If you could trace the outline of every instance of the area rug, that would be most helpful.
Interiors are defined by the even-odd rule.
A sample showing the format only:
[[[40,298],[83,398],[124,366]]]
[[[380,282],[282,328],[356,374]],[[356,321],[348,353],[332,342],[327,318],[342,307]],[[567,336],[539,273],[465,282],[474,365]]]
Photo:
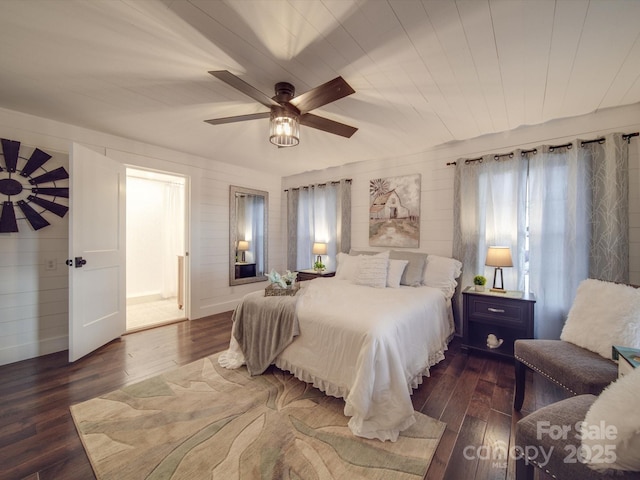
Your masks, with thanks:
[[[263,375],[251,377],[245,367],[229,371],[218,365],[217,354],[199,360],[172,371],[73,406],[71,412],[81,439],[98,479],[136,480],[147,479],[195,480],[204,479],[292,479],[353,479],[416,480],[424,477],[445,427],[443,423],[416,412],[417,423],[401,434],[396,443],[356,438],[347,427],[348,418],[343,415],[344,401],[326,395],[317,389],[274,367],[270,367]]]

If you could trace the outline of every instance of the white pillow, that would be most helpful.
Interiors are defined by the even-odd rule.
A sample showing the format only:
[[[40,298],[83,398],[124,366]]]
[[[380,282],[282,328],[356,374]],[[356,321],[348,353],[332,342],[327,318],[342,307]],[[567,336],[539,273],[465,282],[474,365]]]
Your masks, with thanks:
[[[355,284],[379,288],[385,288],[387,281],[388,264],[389,264],[388,258],[376,255],[374,256],[362,256],[359,260],[359,269],[358,274],[355,280]]]
[[[407,265],[409,263],[408,260],[400,260],[388,259],[388,266],[387,281],[386,286],[392,288],[399,288],[401,279]]]
[[[567,341],[599,354],[603,357],[611,359],[613,345],[622,345],[634,348],[640,348],[640,290],[629,286],[592,279],[586,279],[580,283],[575,298],[560,336],[561,340]]]
[[[337,261],[337,265],[335,278],[342,279],[355,283],[357,277],[359,272],[361,258],[380,258],[389,259],[389,250],[372,255],[349,255],[342,252],[338,253],[336,257]]]
[[[446,298],[451,299],[457,286],[456,279],[461,275],[462,263],[454,258],[445,257],[429,254],[427,258],[427,263],[424,271],[423,282],[424,285],[440,289],[445,294]]]
[[[582,453],[589,467],[596,471],[610,470],[640,471],[640,414],[638,410],[638,400],[640,396],[640,368],[636,368],[631,372],[623,376],[611,384],[602,392],[591,406],[582,425],[582,435],[581,441],[583,448]]]
[[[337,267],[335,277],[337,279],[341,279],[348,280],[353,282],[358,274],[359,264],[359,256],[351,256],[345,253],[341,252],[336,255]]]

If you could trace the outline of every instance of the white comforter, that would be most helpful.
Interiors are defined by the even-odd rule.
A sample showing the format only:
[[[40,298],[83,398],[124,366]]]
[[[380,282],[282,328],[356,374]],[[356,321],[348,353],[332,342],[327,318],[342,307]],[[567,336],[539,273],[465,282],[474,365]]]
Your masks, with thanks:
[[[274,361],[279,368],[292,372],[296,377],[317,387],[330,395],[345,398],[345,415],[350,416],[349,427],[354,434],[362,437],[396,441],[399,432],[415,423],[413,406],[410,398],[411,390],[419,385],[431,366],[443,359],[448,339],[453,332],[448,313],[450,304],[441,290],[428,287],[408,287],[379,289],[355,285],[348,281],[331,278],[319,278],[310,282],[298,293],[297,312],[300,334]],[[233,340],[226,357],[237,355]]]

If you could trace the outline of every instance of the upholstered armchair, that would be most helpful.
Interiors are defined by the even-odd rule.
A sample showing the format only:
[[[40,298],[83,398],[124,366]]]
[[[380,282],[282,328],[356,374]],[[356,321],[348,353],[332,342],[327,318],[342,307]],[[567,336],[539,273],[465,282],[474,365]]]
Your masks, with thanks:
[[[640,394],[640,369],[636,369],[612,383],[598,396],[588,394],[578,395],[544,407],[521,419],[516,425],[515,441],[516,449],[516,480],[533,480],[535,468],[539,468],[554,478],[565,480],[640,480],[640,418],[637,407],[637,399]]]
[[[559,340],[526,339],[516,341],[514,345],[515,371],[516,381],[514,399],[514,410],[520,411],[524,402],[526,379],[526,371],[530,369],[550,380],[564,389],[571,395],[591,394],[598,395],[612,382],[616,379],[618,374],[617,365],[611,360],[604,358],[598,354],[567,341]]]
[[[514,400],[514,410],[519,411],[522,406],[525,394],[525,373],[529,368],[560,386],[573,396],[584,394],[598,395],[606,387],[618,377],[617,365],[612,359],[612,345],[640,346],[640,291],[630,286],[590,279],[586,279],[580,284],[559,340],[527,339],[516,340],[514,344],[515,372],[516,380]]]
[[[612,359],[612,345],[640,347],[640,290],[624,285],[589,279],[580,284],[559,340],[526,339],[517,340],[514,345],[516,379],[514,408],[517,412],[523,406],[526,370],[530,369],[564,388],[572,397],[539,409],[521,419],[516,425],[515,444],[519,452],[516,465],[516,480],[533,480],[536,466],[555,478],[566,480],[640,479],[640,416],[636,400],[640,397],[640,367],[618,379],[618,366]],[[592,438],[583,434],[592,426],[595,432]],[[611,427],[611,432],[602,431]]]

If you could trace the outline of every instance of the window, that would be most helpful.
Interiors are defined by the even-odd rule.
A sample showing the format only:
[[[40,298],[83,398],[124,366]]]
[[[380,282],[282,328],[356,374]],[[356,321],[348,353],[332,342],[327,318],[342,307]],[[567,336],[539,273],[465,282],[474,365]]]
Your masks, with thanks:
[[[328,271],[335,270],[336,266],[335,260],[338,252],[348,253],[350,248],[351,220],[351,180],[344,179],[338,182],[331,182],[288,190],[287,194],[288,236],[288,249],[287,268],[291,270],[311,269],[315,258],[312,252],[313,243],[318,242],[327,243],[327,256],[323,259]]]
[[[621,134],[605,136],[606,142],[577,142],[557,147],[541,146],[522,156],[518,150],[512,155],[490,155],[468,162],[457,162],[454,189],[454,256],[463,262],[462,286],[470,285],[474,274],[490,274],[483,264],[489,245],[506,245],[511,247],[515,267],[505,270],[505,287],[511,290],[527,290],[536,294],[536,338],[558,338],[579,283],[587,277],[610,281],[628,282],[628,175],[624,174],[628,164],[628,147]]]

